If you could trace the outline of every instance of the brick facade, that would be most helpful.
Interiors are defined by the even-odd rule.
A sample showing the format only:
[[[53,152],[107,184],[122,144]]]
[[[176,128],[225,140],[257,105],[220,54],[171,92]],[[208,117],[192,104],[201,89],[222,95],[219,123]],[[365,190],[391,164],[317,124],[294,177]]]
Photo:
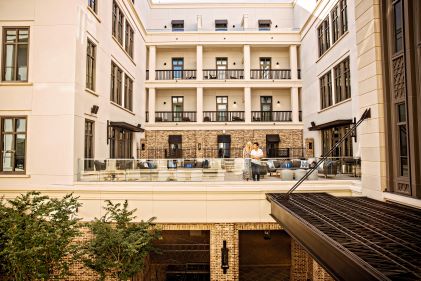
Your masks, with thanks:
[[[138,156],[141,158],[151,158],[150,150],[164,150],[169,148],[169,144],[168,140],[170,135],[182,135],[182,148],[184,152],[183,158],[196,158],[208,157],[205,154],[208,149],[217,149],[217,139],[218,135],[230,135],[231,139],[231,149],[238,149],[239,152],[245,145],[249,141],[253,142],[257,141],[264,148],[266,145],[266,135],[278,134],[280,138],[279,148],[303,148],[303,131],[299,129],[264,129],[260,130],[178,130],[168,131],[164,130],[150,131],[145,131],[145,138],[141,140],[141,148]],[[242,157],[234,155],[233,157]]]

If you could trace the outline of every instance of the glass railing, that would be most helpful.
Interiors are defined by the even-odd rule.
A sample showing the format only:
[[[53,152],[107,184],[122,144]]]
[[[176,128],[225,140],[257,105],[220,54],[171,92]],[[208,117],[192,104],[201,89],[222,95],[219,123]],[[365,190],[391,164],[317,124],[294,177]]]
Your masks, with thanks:
[[[201,158],[185,159],[176,158],[172,159],[80,159],[78,165],[78,181],[85,182],[219,182],[242,181],[251,180],[251,160],[240,158]],[[300,179],[312,166],[317,160],[316,158],[302,159],[278,158],[262,159],[256,170],[259,173],[261,181],[291,181]],[[342,158],[331,158],[321,167],[310,176],[308,180],[329,179],[345,179],[349,180],[358,179],[361,175],[361,166],[359,160],[351,157],[344,157]]]

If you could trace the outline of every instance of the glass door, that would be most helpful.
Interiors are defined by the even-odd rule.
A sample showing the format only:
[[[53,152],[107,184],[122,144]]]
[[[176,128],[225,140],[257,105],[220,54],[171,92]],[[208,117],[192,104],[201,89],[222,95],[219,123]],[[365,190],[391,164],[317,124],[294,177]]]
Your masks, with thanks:
[[[217,79],[223,79],[221,80],[227,79],[228,60],[226,57],[225,57],[223,58],[216,58],[216,65],[217,75]]]
[[[217,96],[216,99],[217,120],[219,122],[224,122],[228,121],[228,97],[226,96]]]
[[[184,58],[172,58],[172,69],[173,79],[181,79],[183,78],[184,62]]]
[[[273,121],[272,116],[272,96],[262,96],[260,97],[261,109],[261,120],[264,121]]]
[[[173,96],[172,99],[172,121],[177,122],[181,122],[182,120],[184,108],[184,97],[182,96]]]
[[[261,79],[271,79],[271,58],[265,57],[261,57],[260,60]]]

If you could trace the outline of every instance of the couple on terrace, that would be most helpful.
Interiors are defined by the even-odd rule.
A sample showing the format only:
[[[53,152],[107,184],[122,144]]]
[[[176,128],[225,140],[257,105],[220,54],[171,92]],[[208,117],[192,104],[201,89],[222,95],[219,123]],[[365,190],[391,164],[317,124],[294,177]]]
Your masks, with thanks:
[[[263,156],[263,152],[259,147],[259,143],[254,141],[253,145],[251,142],[247,142],[247,143],[243,150],[244,165],[243,178],[244,179],[248,181],[250,178],[250,174],[251,174],[253,181],[260,181],[260,173],[261,159]]]

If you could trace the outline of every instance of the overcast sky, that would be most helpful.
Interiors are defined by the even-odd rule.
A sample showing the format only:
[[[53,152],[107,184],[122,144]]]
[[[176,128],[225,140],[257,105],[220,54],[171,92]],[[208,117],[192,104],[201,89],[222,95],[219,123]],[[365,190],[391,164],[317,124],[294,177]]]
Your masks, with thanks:
[[[291,0],[152,0],[152,2],[157,3],[274,3],[291,2]]]

